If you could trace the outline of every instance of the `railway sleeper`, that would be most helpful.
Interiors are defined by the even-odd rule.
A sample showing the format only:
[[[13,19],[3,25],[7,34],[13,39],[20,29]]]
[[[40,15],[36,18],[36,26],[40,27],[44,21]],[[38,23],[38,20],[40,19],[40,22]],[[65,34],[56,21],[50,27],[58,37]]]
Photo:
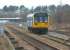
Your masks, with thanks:
[[[13,37],[9,37],[10,40],[15,40],[15,38]]]
[[[15,50],[24,50],[24,48],[22,47],[15,47]]]

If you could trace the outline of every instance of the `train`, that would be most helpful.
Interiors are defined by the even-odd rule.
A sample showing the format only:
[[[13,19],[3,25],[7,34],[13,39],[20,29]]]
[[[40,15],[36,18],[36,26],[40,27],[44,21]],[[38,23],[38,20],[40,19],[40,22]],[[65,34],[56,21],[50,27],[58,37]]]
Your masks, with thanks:
[[[27,27],[29,31],[35,33],[40,34],[44,34],[48,33],[48,14],[44,12],[36,12],[38,13],[34,13],[27,15]]]

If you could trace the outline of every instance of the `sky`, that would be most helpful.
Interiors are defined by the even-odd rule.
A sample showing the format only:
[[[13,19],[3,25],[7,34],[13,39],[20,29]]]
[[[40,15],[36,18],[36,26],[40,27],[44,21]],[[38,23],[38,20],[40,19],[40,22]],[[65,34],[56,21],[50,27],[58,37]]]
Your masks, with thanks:
[[[0,0],[0,8],[1,8],[6,5],[9,6],[9,5],[13,5],[17,6],[24,5],[28,8],[31,8],[32,6],[35,7],[41,5],[39,6],[48,5],[52,5],[52,4],[56,5],[56,6],[60,4],[61,1],[62,5],[67,4],[69,4],[70,6],[70,0]]]

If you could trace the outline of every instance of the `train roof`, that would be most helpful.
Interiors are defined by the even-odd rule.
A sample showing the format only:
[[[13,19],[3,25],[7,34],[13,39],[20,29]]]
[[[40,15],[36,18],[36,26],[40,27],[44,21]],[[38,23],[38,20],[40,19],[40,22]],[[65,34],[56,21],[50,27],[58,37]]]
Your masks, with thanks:
[[[31,17],[35,15],[33,14],[43,13],[48,14],[45,12],[35,12],[31,14],[26,15],[28,16],[26,17]]]
[[[31,17],[35,14],[30,14],[26,17]]]
[[[34,12],[34,14],[37,13],[48,13],[46,12],[42,12],[44,11],[40,12]]]

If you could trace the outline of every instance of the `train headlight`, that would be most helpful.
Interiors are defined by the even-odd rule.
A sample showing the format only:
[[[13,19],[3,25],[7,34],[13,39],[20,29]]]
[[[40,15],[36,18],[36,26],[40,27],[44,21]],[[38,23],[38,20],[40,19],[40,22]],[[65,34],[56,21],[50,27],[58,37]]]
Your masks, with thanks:
[[[19,24],[19,27],[22,27],[22,24]]]
[[[45,20],[45,22],[48,22],[48,20]]]

